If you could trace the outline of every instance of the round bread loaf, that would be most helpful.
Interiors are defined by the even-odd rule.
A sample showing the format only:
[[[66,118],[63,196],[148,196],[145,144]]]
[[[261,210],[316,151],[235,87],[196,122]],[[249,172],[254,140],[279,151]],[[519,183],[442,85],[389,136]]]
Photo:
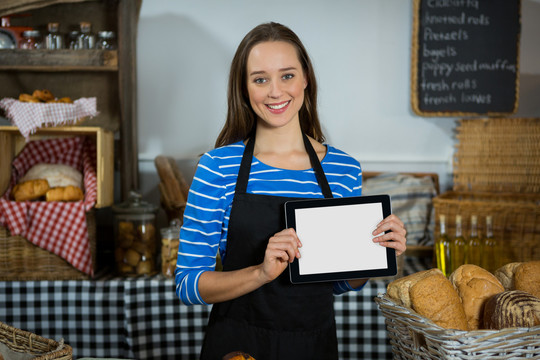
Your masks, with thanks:
[[[505,265],[495,270],[494,274],[501,283],[505,290],[515,290],[514,279],[514,273],[517,267],[521,266],[521,262],[512,262]]]
[[[503,292],[505,289],[496,277],[488,271],[476,265],[470,264],[466,264],[457,268],[450,276],[450,280],[456,289],[462,301],[468,324],[470,330],[475,330],[480,329],[482,322],[484,304],[489,298],[496,294]]]
[[[235,351],[225,355],[222,360],[256,360],[248,354],[244,352],[239,351]]]
[[[518,290],[512,290],[500,293],[493,296],[486,302],[484,309],[483,324],[483,328],[499,330],[504,328],[517,327],[526,327],[528,328],[540,325],[540,299],[526,292]]]
[[[70,166],[61,164],[53,164],[42,163],[32,166],[20,181],[25,181],[39,179],[47,179],[50,188],[72,186],[83,188],[82,182],[83,178],[82,173]]]
[[[540,261],[528,261],[530,262],[525,262],[516,268],[514,275],[514,281],[515,289],[518,290],[524,291],[540,299]]]

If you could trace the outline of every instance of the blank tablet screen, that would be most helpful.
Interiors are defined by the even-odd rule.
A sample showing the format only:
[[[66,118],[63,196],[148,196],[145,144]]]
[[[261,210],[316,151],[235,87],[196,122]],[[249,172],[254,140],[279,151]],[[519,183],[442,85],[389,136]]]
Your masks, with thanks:
[[[303,246],[299,250],[302,257],[294,261],[290,266],[291,282],[296,283],[350,279],[393,275],[397,273],[394,250],[382,246],[372,241],[375,236],[371,234],[378,223],[390,214],[390,198],[386,195],[371,196],[331,199],[317,199],[290,201],[285,205],[287,221],[287,227],[294,227]]]

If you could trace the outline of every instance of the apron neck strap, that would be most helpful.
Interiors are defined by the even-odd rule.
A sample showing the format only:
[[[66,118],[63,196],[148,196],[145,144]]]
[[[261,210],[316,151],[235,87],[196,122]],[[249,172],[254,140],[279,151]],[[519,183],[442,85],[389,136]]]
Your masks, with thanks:
[[[238,175],[235,193],[246,193],[253,155],[255,142],[254,135],[248,139],[243,155]],[[333,196],[327,180],[317,155],[307,136],[302,132],[304,145],[310,159],[310,162],[313,169],[319,185],[325,198],[332,198]]]

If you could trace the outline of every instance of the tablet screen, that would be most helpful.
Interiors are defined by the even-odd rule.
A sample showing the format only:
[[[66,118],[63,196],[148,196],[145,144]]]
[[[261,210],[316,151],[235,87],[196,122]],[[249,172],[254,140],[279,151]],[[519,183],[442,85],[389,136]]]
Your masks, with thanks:
[[[302,257],[294,261],[289,268],[292,283],[314,282],[385,276],[391,276],[397,273],[395,254],[395,250],[384,247],[372,241],[375,236],[371,234],[378,223],[391,214],[389,195],[370,196],[330,199],[315,199],[292,201],[287,202],[285,207],[287,227],[294,227],[303,246],[299,250]]]

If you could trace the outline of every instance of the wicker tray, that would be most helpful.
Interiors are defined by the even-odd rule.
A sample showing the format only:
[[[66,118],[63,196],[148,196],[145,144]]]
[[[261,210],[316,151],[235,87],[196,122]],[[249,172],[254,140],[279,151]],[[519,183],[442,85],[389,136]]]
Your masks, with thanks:
[[[81,280],[88,279],[91,277],[75,268],[65,260],[57,255],[33,244],[22,236],[12,236],[7,228],[0,226],[0,281],[54,280]],[[86,219],[94,272],[95,272],[96,256],[96,227],[94,210],[86,213]]]
[[[498,330],[477,330],[473,331],[451,330],[442,328],[408,308],[398,305],[383,293],[374,298],[384,316],[391,344],[395,359],[456,359],[479,360],[491,359],[540,358],[540,326],[529,328],[513,328]]]
[[[455,218],[458,214],[462,216],[463,222],[463,233],[466,238],[469,234],[471,215],[478,215],[478,230],[481,236],[485,236],[485,217],[491,214],[493,221],[493,232],[496,239],[501,240],[504,247],[503,254],[506,258],[500,260],[502,264],[514,261],[523,261],[540,260],[540,194],[504,193],[479,193],[449,191],[433,199],[436,220],[442,214],[446,215],[446,232],[452,237],[455,233]],[[440,235],[440,224],[436,221],[435,232],[435,238]]]
[[[67,344],[63,343],[63,339],[59,342],[39,336],[30,332],[21,330],[0,322],[0,343],[12,351],[19,353],[31,355],[33,360],[50,360],[54,359],[67,360],[72,359],[72,347]],[[4,358],[9,359],[9,357]]]

